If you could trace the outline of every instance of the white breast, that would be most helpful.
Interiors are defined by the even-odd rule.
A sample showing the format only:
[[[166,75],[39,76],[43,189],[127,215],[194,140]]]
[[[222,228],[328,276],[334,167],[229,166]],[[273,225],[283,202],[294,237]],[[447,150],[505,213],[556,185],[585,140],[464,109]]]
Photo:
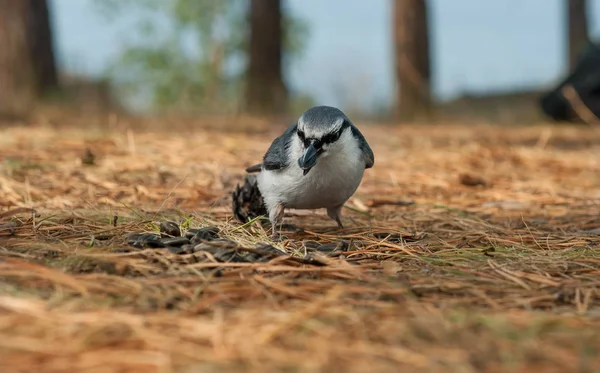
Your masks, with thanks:
[[[300,209],[312,209],[332,207],[343,204],[354,194],[361,182],[365,168],[364,159],[356,141],[353,137],[350,130],[346,130],[337,142],[331,145],[328,149],[319,159],[316,164],[305,177],[296,160],[302,155],[302,147],[299,140],[292,142],[289,151],[289,156],[292,161],[289,167],[281,171],[269,171],[263,170],[258,177],[258,185],[268,209],[278,203],[283,203],[286,207]]]

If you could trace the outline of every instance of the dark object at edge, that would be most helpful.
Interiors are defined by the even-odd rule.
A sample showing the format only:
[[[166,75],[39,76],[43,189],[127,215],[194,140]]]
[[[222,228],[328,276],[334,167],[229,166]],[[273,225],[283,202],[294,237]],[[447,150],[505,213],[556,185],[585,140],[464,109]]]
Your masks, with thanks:
[[[246,223],[250,220],[262,215],[266,217],[268,213],[264,204],[262,196],[258,188],[256,177],[253,175],[247,175],[242,186],[238,184],[232,193],[232,207],[234,215],[239,222]]]
[[[597,117],[600,117],[600,46],[593,43],[589,43],[587,48],[582,54],[577,64],[572,72],[551,91],[541,97],[540,102],[542,111],[551,118],[556,121],[580,121],[572,107],[570,102],[566,99],[561,91],[566,85],[571,85],[587,108]]]

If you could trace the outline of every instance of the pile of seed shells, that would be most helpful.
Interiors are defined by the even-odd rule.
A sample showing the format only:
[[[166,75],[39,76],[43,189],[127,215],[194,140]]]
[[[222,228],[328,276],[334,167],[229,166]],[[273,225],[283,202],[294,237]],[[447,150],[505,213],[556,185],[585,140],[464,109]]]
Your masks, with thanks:
[[[201,253],[206,253],[219,262],[266,262],[276,257],[289,256],[286,252],[274,246],[264,243],[259,243],[253,248],[243,247],[235,241],[219,237],[220,229],[213,226],[187,229],[183,235],[180,228],[174,221],[160,222],[160,234],[150,233],[133,233],[127,236],[127,243],[138,249],[162,249],[178,255]],[[333,257],[341,255],[348,250],[349,242],[342,240],[338,242],[324,244],[314,241],[307,240],[300,242],[305,249],[306,256],[298,259],[304,260],[308,264],[319,264],[311,254],[318,252]]]

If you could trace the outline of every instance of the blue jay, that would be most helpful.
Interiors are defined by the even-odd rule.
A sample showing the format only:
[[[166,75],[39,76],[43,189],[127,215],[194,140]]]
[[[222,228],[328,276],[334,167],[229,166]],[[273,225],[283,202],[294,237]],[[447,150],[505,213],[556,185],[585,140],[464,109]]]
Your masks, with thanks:
[[[273,238],[277,237],[276,226],[282,222],[285,208],[314,209],[326,208],[328,216],[336,222],[339,228],[343,228],[341,217],[341,211],[346,201],[354,194],[362,180],[365,170],[374,166],[374,153],[364,137],[341,110],[328,106],[316,106],[305,111],[295,123],[291,125],[278,137],[273,141],[263,158],[262,163],[246,168],[247,172],[260,172],[257,177],[257,184],[263,198],[272,227]]]

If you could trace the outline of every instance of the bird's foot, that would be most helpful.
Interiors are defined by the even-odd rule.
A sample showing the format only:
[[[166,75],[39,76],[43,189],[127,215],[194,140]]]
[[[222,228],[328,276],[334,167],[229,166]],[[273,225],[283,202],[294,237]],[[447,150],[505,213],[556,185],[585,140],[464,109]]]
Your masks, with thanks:
[[[359,225],[357,221],[353,218],[351,216],[347,216],[348,219],[355,225]]]
[[[284,204],[278,203],[269,213],[269,219],[272,225],[272,230],[271,239],[274,241],[279,242],[282,240],[280,232],[277,231],[277,227],[279,227],[279,231],[281,231],[282,222],[285,208]]]
[[[280,242],[284,241],[287,237],[279,232],[274,232],[270,235],[270,239],[274,242]]]
[[[296,224],[288,223],[283,223],[279,225],[280,230],[293,231],[297,231],[298,229],[297,225]]]

